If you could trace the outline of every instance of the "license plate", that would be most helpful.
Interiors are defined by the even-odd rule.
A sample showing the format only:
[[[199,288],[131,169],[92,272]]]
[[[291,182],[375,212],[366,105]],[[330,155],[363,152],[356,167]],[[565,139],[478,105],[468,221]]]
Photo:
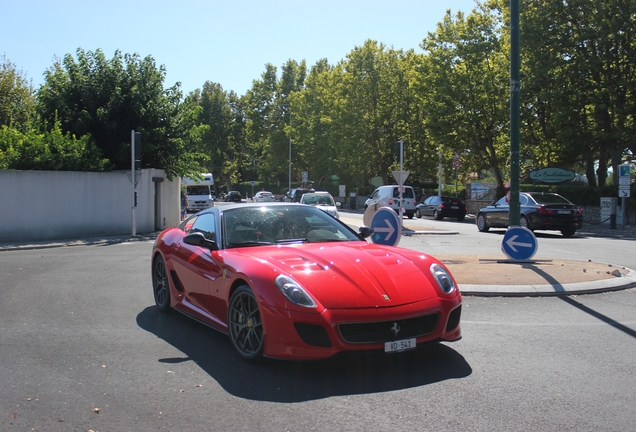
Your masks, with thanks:
[[[571,214],[571,211],[567,210],[559,210],[558,209],[557,214]]]
[[[397,352],[409,350],[416,348],[416,341],[415,337],[410,339],[401,340],[389,342],[385,342],[385,353]]]
[[[457,206],[451,206],[451,209],[459,209],[459,207]]]

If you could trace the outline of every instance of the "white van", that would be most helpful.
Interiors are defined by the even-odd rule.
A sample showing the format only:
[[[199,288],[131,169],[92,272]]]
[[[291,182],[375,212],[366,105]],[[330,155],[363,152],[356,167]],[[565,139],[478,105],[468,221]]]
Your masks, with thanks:
[[[368,198],[365,203],[365,210],[371,205],[377,203],[382,203],[383,205],[392,207],[395,211],[399,213],[399,209],[400,185],[385,185],[377,188]],[[415,193],[411,186],[403,186],[402,194],[404,214],[410,219],[412,219],[415,213],[416,203]]]
[[[186,195],[188,199],[188,211],[194,212],[209,208],[214,206],[215,195],[213,187],[214,185],[214,179],[212,173],[202,173],[203,180],[196,180],[187,178],[183,178],[182,181],[186,188]]]

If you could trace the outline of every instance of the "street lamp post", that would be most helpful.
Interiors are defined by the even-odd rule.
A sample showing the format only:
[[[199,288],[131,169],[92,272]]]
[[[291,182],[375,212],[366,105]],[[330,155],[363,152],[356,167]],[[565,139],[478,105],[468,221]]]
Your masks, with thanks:
[[[291,112],[290,114],[290,126],[289,147],[289,168],[288,179],[289,183],[288,186],[288,190],[291,190],[291,185],[292,157],[292,148],[291,127]]]
[[[292,118],[292,114],[290,111],[290,120],[289,124],[290,128],[289,137],[289,161],[288,182],[288,191],[292,190],[291,189],[292,166],[292,145],[291,130]],[[282,107],[286,110],[289,108],[289,104],[283,104]]]

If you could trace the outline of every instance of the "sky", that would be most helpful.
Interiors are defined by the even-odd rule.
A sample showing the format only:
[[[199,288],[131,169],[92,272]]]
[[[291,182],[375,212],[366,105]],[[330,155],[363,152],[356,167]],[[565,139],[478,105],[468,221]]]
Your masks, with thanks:
[[[151,56],[158,66],[164,65],[167,71],[164,85],[167,89],[179,81],[184,94],[202,87],[206,81],[220,84],[224,90],[244,95],[256,79],[260,79],[268,62],[279,68],[289,60],[306,61],[308,68],[325,57],[332,66],[345,59],[346,55],[370,38],[390,48],[422,52],[419,45],[429,32],[434,32],[447,11],[469,13],[475,6],[475,0],[185,0],[178,1],[158,0],[0,0],[0,53],[30,80],[36,90],[43,82],[43,74],[57,60],[70,53],[75,57],[78,48],[88,51],[102,50],[107,59],[112,59],[117,50],[124,54],[138,54],[142,57]]]

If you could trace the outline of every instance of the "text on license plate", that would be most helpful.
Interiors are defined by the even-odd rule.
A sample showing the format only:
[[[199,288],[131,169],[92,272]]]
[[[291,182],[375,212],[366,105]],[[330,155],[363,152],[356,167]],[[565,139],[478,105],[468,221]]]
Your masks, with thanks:
[[[459,206],[451,206],[451,209],[459,209]]]
[[[403,351],[417,348],[416,347],[416,341],[415,337],[410,339],[401,340],[389,342],[385,342],[385,351],[386,353]]]
[[[558,209],[557,214],[569,214],[572,213],[568,210],[559,210]]]

